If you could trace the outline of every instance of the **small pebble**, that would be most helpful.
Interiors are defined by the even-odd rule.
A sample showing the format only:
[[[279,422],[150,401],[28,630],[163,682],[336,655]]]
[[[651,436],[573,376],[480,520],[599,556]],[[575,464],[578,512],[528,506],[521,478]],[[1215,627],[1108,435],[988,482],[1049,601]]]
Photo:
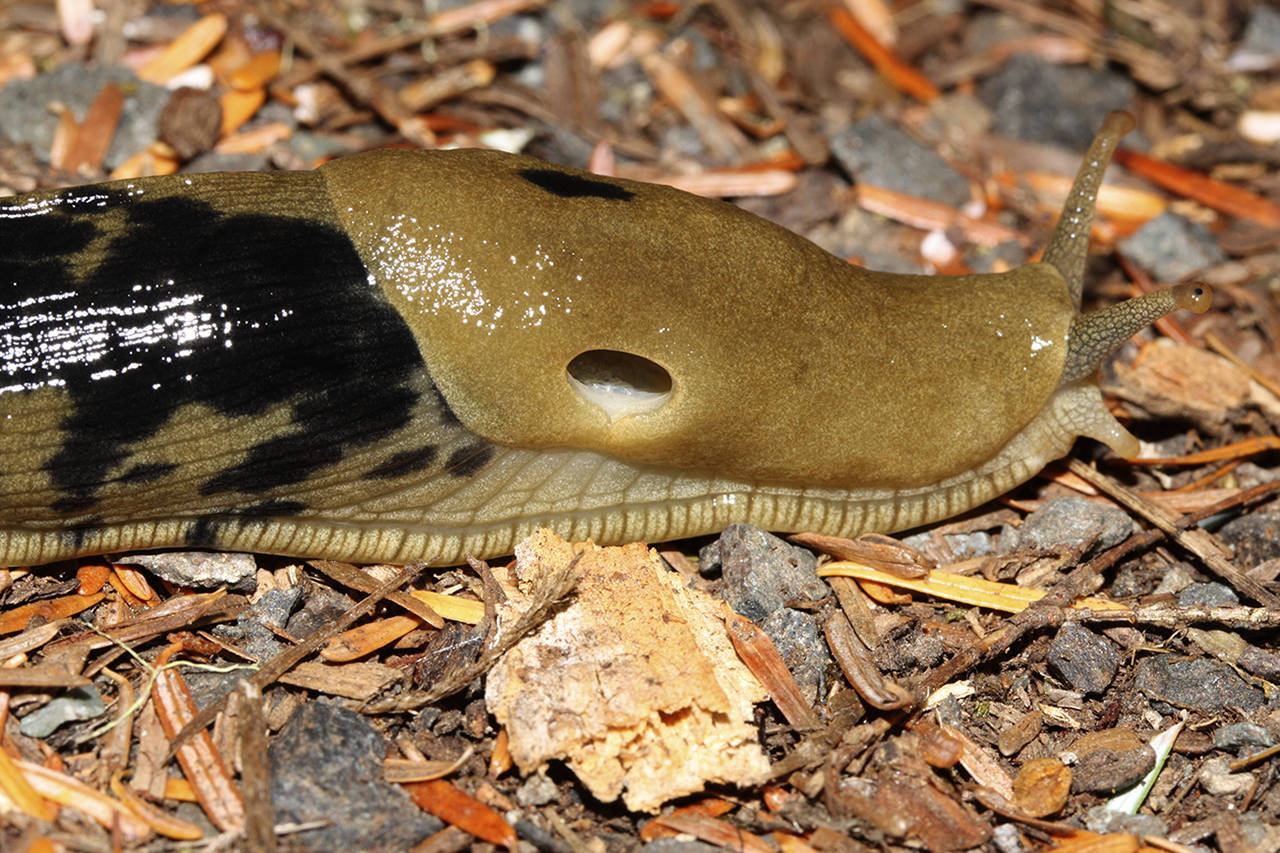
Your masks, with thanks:
[[[1120,753],[1110,749],[1098,749],[1080,757],[1073,767],[1072,792],[1089,792],[1109,795],[1130,789],[1141,781],[1154,766],[1156,758],[1154,751],[1149,745],[1144,744],[1141,748]]]
[[[720,569],[723,595],[735,612],[758,623],[793,599],[820,600],[830,595],[829,589],[816,574],[816,557],[808,550],[794,546],[760,529],[744,524],[727,526],[719,539],[700,550],[700,570],[706,573]]]
[[[1201,767],[1198,775],[1200,783],[1206,792],[1216,796],[1233,797],[1241,795],[1251,790],[1256,780],[1251,773],[1231,773],[1229,769],[1230,759],[1223,757],[1208,759]]]
[[[1236,565],[1243,570],[1247,571],[1268,560],[1280,558],[1280,514],[1263,512],[1259,512],[1240,517],[1225,524],[1218,532],[1219,539],[1234,549]]]
[[[1084,151],[1108,111],[1130,107],[1134,96],[1134,85],[1130,79],[1110,71],[1092,69],[1086,66],[1067,66],[1056,64],[1028,52],[1014,55],[978,85],[978,97],[994,113],[993,132],[1002,136]]]
[[[200,589],[215,589],[226,587],[235,592],[251,592],[256,584],[257,561],[252,554],[196,551],[182,552],[166,552],[123,555],[116,559],[117,563],[143,567],[149,572],[173,584]]]
[[[1136,668],[1135,685],[1149,695],[1153,701],[1177,708],[1187,708],[1209,713],[1235,708],[1251,711],[1261,706],[1265,700],[1262,691],[1252,688],[1229,666],[1221,662],[1205,659],[1181,659],[1171,655],[1156,655],[1139,661]]]
[[[844,170],[859,182],[904,193],[933,199],[955,207],[965,204],[970,198],[968,181],[934,151],[922,145],[896,126],[873,114],[854,125],[834,135],[831,141],[832,154]]]
[[[442,828],[441,821],[417,808],[402,786],[389,784],[383,779],[382,764],[387,752],[385,740],[362,715],[322,700],[303,702],[271,742],[268,751],[271,773],[271,794],[277,823],[323,822],[324,826],[290,835],[291,849],[304,849],[318,853],[358,850],[406,850]]]
[[[1136,232],[1119,243],[1125,254],[1157,280],[1176,282],[1224,262],[1227,258],[1214,237],[1204,225],[1193,222],[1175,213],[1166,212],[1146,223]]]
[[[18,728],[22,734],[34,738],[45,738],[66,723],[96,718],[105,712],[106,706],[95,685],[91,684],[68,689],[39,708],[23,717]]]
[[[1060,628],[1050,644],[1047,656],[1048,663],[1053,673],[1074,688],[1087,694],[1102,694],[1114,679],[1120,663],[1120,656],[1110,642],[1075,623],[1067,623]]]
[[[1241,722],[1218,727],[1213,733],[1213,743],[1216,748],[1227,750],[1235,750],[1241,747],[1250,746],[1264,749],[1275,745],[1275,739],[1267,729],[1259,725],[1246,722]],[[1252,752],[1257,750],[1248,750]]]
[[[1084,825],[1090,831],[1103,834],[1122,834],[1145,835],[1160,838],[1165,837],[1169,831],[1167,823],[1154,815],[1142,814],[1132,815],[1110,809],[1103,805],[1099,805],[1088,810],[1084,815]]]
[[[1239,603],[1239,598],[1231,588],[1219,582],[1208,582],[1204,583],[1192,583],[1180,591],[1177,597],[1177,604],[1184,606],[1225,606]]]
[[[805,699],[812,704],[818,696],[825,693],[827,667],[835,664],[812,614],[789,608],[781,608],[763,620],[759,625],[773,643],[799,686]]]
[[[1021,833],[1015,825],[1008,823],[1002,823],[995,827],[992,836],[992,842],[1000,853],[1023,853],[1026,849],[1022,842]]]
[[[1014,548],[1044,550],[1060,550],[1063,546],[1082,547],[1091,543],[1093,550],[1101,550],[1117,545],[1129,536],[1134,524],[1125,512],[1113,506],[1097,504],[1083,498],[1068,497],[1050,500],[1042,507],[1029,515],[1017,532],[1014,544],[1005,544],[1002,550],[1009,551]]]
[[[543,806],[555,801],[559,795],[555,782],[542,773],[534,773],[521,784],[516,792],[516,800],[519,805],[526,808]]]
[[[1153,594],[1162,595],[1171,595],[1179,592],[1194,583],[1194,578],[1190,569],[1182,564],[1176,564],[1165,572],[1159,583],[1153,591]]]
[[[1255,646],[1247,646],[1236,661],[1246,672],[1273,682],[1280,681],[1280,656],[1262,649]]]

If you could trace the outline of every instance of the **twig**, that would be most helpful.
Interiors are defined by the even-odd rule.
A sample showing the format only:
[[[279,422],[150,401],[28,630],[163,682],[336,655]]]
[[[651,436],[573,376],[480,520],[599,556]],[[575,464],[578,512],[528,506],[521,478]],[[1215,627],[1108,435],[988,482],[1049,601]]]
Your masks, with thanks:
[[[488,672],[501,656],[527,635],[535,630],[555,613],[574,589],[578,581],[576,567],[580,554],[565,567],[549,577],[542,583],[528,609],[521,613],[512,626],[496,629],[492,640],[473,663],[459,667],[445,676],[430,689],[408,692],[366,705],[363,711],[375,714],[399,712],[417,709],[463,689],[475,679]]]
[[[1146,500],[1135,492],[1079,460],[1071,459],[1067,462],[1069,470],[1087,481],[1122,505],[1143,517],[1184,548],[1199,557],[1210,570],[1259,603],[1273,608],[1280,607],[1280,597],[1274,594],[1236,567],[1208,532],[1195,527],[1183,528],[1178,517]]]
[[[349,609],[343,616],[314,633],[304,641],[279,653],[248,679],[249,683],[261,691],[303,659],[321,648],[329,639],[346,630],[356,621],[369,613],[388,593],[412,582],[428,565],[428,561],[420,561],[405,566],[395,577],[380,585],[365,598]],[[202,710],[171,739],[168,755],[171,759],[176,750],[195,733],[210,725],[225,706],[230,693]]]

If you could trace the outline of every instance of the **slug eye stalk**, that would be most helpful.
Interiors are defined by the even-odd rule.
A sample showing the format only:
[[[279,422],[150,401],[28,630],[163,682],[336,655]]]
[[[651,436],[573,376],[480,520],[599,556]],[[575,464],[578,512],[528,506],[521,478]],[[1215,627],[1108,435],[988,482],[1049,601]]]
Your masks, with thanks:
[[[1093,313],[1079,316],[1073,321],[1069,335],[1068,356],[1061,382],[1066,383],[1088,376],[1099,369],[1103,361],[1124,343],[1127,339],[1155,321],[1178,309],[1186,309],[1198,314],[1204,313],[1212,305],[1212,291],[1207,284],[1192,282],[1146,294]]]

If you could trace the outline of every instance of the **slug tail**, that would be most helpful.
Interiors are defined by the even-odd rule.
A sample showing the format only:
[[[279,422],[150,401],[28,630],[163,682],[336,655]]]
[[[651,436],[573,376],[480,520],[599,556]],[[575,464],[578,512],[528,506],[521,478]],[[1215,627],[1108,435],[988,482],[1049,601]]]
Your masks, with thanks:
[[[1062,377],[1063,384],[1089,375],[1098,369],[1103,361],[1132,335],[1151,323],[1175,310],[1182,308],[1203,314],[1211,305],[1212,295],[1210,288],[1203,283],[1193,282],[1161,290],[1128,300],[1103,310],[1079,316],[1073,321],[1069,336],[1067,359]]]
[[[1085,263],[1096,198],[1104,173],[1121,138],[1134,127],[1134,119],[1128,112],[1114,111],[1107,115],[1085,156],[1051,238],[1043,253],[1043,260],[1056,268],[1066,281],[1074,306],[1078,309],[1081,304]]]

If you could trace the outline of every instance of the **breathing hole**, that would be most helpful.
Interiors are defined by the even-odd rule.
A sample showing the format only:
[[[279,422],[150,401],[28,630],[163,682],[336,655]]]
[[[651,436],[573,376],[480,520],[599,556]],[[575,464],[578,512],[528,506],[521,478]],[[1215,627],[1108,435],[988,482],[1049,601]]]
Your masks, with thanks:
[[[566,372],[571,386],[588,402],[602,409],[612,422],[623,417],[655,411],[663,406],[672,394],[672,379],[667,370],[649,359],[630,353],[612,350],[589,350],[578,355],[567,365]]]

